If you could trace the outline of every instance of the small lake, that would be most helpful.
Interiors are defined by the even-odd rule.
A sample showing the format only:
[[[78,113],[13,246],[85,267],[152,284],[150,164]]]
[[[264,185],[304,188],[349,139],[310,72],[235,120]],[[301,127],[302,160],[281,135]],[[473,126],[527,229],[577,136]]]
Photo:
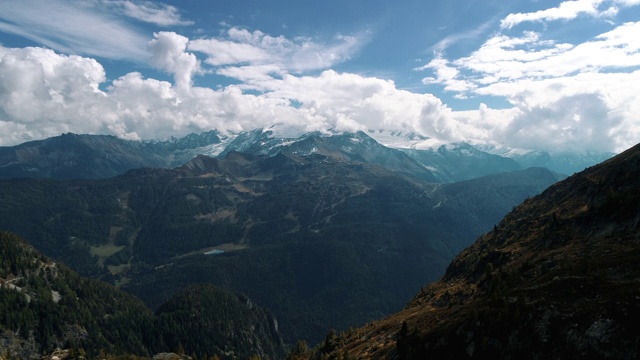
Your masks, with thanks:
[[[218,255],[224,253],[224,250],[221,250],[216,249],[203,253],[206,255]]]

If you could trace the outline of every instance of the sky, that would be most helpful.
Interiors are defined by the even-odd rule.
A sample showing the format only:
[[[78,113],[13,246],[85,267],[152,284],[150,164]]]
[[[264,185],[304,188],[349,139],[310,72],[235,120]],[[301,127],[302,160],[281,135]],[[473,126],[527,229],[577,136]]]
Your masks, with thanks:
[[[230,133],[268,127],[293,129],[299,132],[366,131],[374,135],[382,133],[419,134],[429,139],[411,143],[419,149],[463,141],[496,149],[524,149],[556,152],[620,152],[640,142],[640,0],[582,0],[560,1],[534,0],[449,0],[435,1],[329,0],[322,2],[283,0],[191,0],[169,1],[107,0],[0,0],[0,146],[9,146],[66,133],[111,134],[127,139],[156,139],[215,129]]]

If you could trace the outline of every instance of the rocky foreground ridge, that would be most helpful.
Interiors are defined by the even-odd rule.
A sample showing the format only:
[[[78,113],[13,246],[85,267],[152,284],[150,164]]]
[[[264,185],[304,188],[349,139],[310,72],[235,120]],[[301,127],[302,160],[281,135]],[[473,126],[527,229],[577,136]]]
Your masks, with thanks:
[[[381,320],[337,336],[333,332],[313,353],[295,354],[294,358],[332,359],[349,358],[423,359],[430,358],[482,359],[486,358],[541,359],[583,358],[614,359],[634,359],[640,356],[640,267],[640,144],[608,161],[590,168],[555,185],[514,209],[494,230],[481,237],[452,261],[445,274],[439,281],[427,286],[400,312]]]

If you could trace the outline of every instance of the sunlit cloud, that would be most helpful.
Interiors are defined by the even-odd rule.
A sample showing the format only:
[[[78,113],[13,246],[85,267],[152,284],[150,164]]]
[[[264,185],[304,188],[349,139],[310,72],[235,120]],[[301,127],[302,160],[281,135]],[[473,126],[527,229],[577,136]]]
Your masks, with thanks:
[[[640,36],[640,21],[615,25],[612,29],[584,41],[556,40],[536,31],[522,31],[519,35],[496,33],[468,55],[455,59],[448,59],[442,52],[417,70],[429,71],[433,74],[422,79],[424,84],[441,86],[459,98],[486,96],[505,99],[514,107],[497,113],[485,105],[477,111],[456,113],[456,119],[486,130],[474,140],[503,146],[536,149],[553,149],[557,151],[579,151],[583,149],[602,151],[620,151],[638,142],[640,131],[640,119],[636,116],[640,99]],[[583,15],[604,17],[611,6],[621,7],[638,5],[638,1],[579,1],[565,1],[557,7],[532,13],[508,15],[501,23],[503,29],[531,21],[571,20]],[[478,114],[488,111],[501,120],[499,125]],[[492,124],[487,128],[484,124]]]
[[[191,87],[193,75],[200,70],[200,63],[196,56],[185,51],[189,40],[188,38],[177,34],[173,32],[161,32],[159,33],[154,33],[154,39],[150,41],[148,46],[152,55],[149,60],[151,65],[157,68],[173,74],[176,86],[181,89],[186,90]]]
[[[525,22],[544,22],[564,20],[571,20],[581,16],[608,18],[615,17],[618,13],[620,8],[632,6],[640,4],[639,0],[573,0],[562,2],[556,7],[528,13],[520,13],[510,14],[501,21],[501,28],[508,29]]]
[[[446,90],[461,92],[471,91],[484,94],[492,94],[487,89],[493,84],[504,83],[512,89],[516,88],[514,81],[523,80],[555,78],[583,73],[596,72],[628,71],[640,68],[640,39],[637,35],[640,31],[640,22],[623,24],[608,32],[599,35],[588,41],[579,44],[557,43],[552,40],[544,40],[539,33],[525,31],[521,37],[513,37],[499,34],[489,39],[477,50],[467,56],[452,61],[438,56],[419,69],[433,71],[435,76],[425,78],[424,82],[428,84],[443,84]]]
[[[3,145],[23,140],[52,136],[71,129],[76,132],[93,133],[110,133],[127,139],[146,139],[213,129],[224,131],[245,131],[260,127],[269,127],[276,123],[304,132],[319,131],[395,130],[405,133],[414,132],[445,140],[459,140],[463,138],[453,121],[451,110],[433,95],[413,93],[398,89],[393,82],[354,74],[343,74],[330,70],[322,72],[319,76],[299,76],[285,73],[280,79],[270,78],[265,81],[263,94],[256,95],[244,93],[239,86],[228,86],[219,90],[202,87],[191,87],[185,92],[180,82],[188,78],[194,68],[194,62],[183,60],[185,39],[174,33],[157,34],[151,45],[165,49],[158,52],[157,66],[176,75],[176,83],[144,78],[140,73],[133,72],[116,79],[104,92],[99,88],[105,81],[105,73],[101,64],[90,58],[62,55],[46,49],[37,48],[15,49],[0,47],[0,127],[8,131],[18,131],[21,135],[2,137]],[[299,104],[293,107],[291,101],[295,101]]]
[[[283,36],[271,36],[258,30],[252,31],[232,26],[226,33],[224,37],[191,40],[188,47],[189,50],[205,54],[207,57],[204,62],[209,65],[216,67],[218,73],[227,76],[231,76],[242,73],[241,78],[245,81],[250,81],[247,74],[255,74],[257,81],[269,74],[259,73],[260,70],[266,70],[270,73],[303,73],[309,71],[326,69],[348,60],[354,56],[367,41],[366,33],[348,36],[342,35],[337,35],[327,41],[305,37],[290,39]],[[250,70],[248,73],[243,70]]]
[[[234,133],[262,127],[290,129],[292,133],[366,130],[385,145],[408,146],[404,141],[392,138],[388,134],[418,134],[429,139],[410,144],[420,149],[459,140],[488,146],[555,151],[619,151],[640,140],[640,37],[640,22],[605,25],[609,29],[588,38],[562,37],[557,32],[531,31],[526,28],[530,22],[579,21],[585,17],[612,16],[614,10],[640,4],[640,0],[566,1],[548,11],[508,15],[501,25],[492,20],[477,28],[447,37],[433,47],[434,57],[413,71],[424,72],[421,82],[429,88],[442,89],[458,99],[474,98],[484,102],[475,110],[456,111],[436,95],[400,89],[393,80],[335,70],[337,66],[357,58],[373,35],[365,31],[348,35],[337,34],[312,37],[276,36],[227,24],[219,37],[191,38],[173,31],[140,32],[121,18],[162,26],[189,25],[176,8],[156,2],[119,0],[96,0],[85,2],[31,1],[32,7],[17,6],[10,1],[0,14],[0,30],[27,37],[50,48],[13,48],[0,46],[0,131],[4,132],[0,145],[9,145],[68,132],[107,133],[130,139],[146,139],[181,135],[213,129]],[[139,66],[136,70],[109,81],[100,58],[134,60]],[[484,40],[461,56],[450,57],[447,50],[456,43],[474,39]],[[231,78],[235,84],[208,88],[210,74]],[[163,81],[143,75],[150,67],[171,75],[172,81]],[[501,99],[501,108],[492,108],[490,99]],[[503,26],[508,18],[512,25]]]
[[[573,19],[580,15],[598,16],[601,12],[598,7],[606,0],[574,0],[561,2],[558,7],[538,11],[530,13],[522,13],[510,14],[501,21],[501,28],[510,28],[523,22],[544,21],[566,20]]]

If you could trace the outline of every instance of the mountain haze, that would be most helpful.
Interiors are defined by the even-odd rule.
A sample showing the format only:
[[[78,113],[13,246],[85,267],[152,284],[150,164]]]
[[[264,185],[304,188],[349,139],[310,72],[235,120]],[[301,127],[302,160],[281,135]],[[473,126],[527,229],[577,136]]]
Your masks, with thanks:
[[[553,171],[564,174],[570,175],[583,170],[589,167],[602,162],[616,155],[612,153],[587,152],[585,153],[571,153],[567,152],[551,154],[545,151],[518,151],[512,150],[499,154],[502,156],[514,160],[524,168],[531,167],[545,167]]]
[[[444,144],[435,150],[400,149],[425,167],[432,170],[439,182],[453,182],[467,180],[496,173],[513,171],[536,166],[534,165],[522,167],[519,163],[512,159],[484,152],[477,149],[466,143],[460,143],[448,146]]]

